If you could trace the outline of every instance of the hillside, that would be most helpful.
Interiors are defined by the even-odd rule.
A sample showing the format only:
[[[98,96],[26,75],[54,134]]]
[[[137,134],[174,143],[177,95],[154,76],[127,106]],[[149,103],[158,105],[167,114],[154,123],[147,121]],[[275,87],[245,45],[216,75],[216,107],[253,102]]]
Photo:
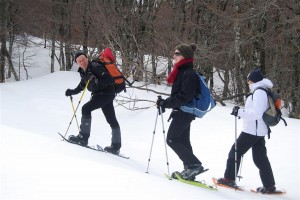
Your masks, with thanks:
[[[161,122],[158,121],[150,165],[149,174],[145,173],[147,167],[155,120],[157,110],[153,103],[140,101],[139,106],[151,106],[151,108],[134,111],[128,110],[121,106],[116,106],[116,111],[122,132],[123,146],[121,152],[130,157],[129,161],[109,154],[98,152],[63,142],[57,132],[65,133],[72,116],[72,110],[70,99],[64,96],[65,89],[75,87],[79,80],[79,75],[75,72],[57,72],[52,74],[25,81],[0,84],[1,102],[0,124],[1,140],[1,181],[0,200],[12,200],[71,199],[200,199],[300,199],[299,187],[297,182],[300,178],[299,165],[300,140],[299,135],[300,125],[299,120],[290,119],[286,118],[288,124],[285,128],[283,122],[272,129],[271,139],[267,140],[268,152],[278,189],[283,188],[287,190],[287,194],[283,196],[274,196],[258,195],[247,191],[252,188],[261,187],[258,171],[253,163],[250,151],[245,155],[242,167],[242,174],[243,178],[238,184],[245,187],[246,192],[241,192],[218,188],[218,191],[211,191],[184,184],[174,180],[170,181],[162,174],[167,173],[167,169]],[[210,168],[208,172],[198,176],[198,180],[204,180],[212,185],[211,177],[219,177],[223,176],[227,154],[234,141],[234,118],[229,114],[233,106],[223,107],[219,105],[202,119],[197,119],[192,123],[191,138],[194,151],[205,167]],[[97,110],[93,114],[92,129],[90,141],[90,145],[98,144],[104,147],[110,144],[110,128],[106,122],[101,111]],[[125,96],[138,97],[155,101],[158,95],[129,88],[127,93],[121,93]],[[167,148],[170,166],[170,171],[182,170],[182,164],[170,148]],[[77,126],[74,120],[67,135],[79,133]],[[164,116],[165,129],[167,133],[169,110]],[[80,107],[90,98],[87,92]],[[242,121],[238,119],[238,130],[241,130]],[[81,95],[77,95],[74,99],[75,106]],[[164,87],[154,89],[166,92]],[[80,109],[77,115],[79,120],[81,115]],[[119,95],[118,99],[123,100]]]

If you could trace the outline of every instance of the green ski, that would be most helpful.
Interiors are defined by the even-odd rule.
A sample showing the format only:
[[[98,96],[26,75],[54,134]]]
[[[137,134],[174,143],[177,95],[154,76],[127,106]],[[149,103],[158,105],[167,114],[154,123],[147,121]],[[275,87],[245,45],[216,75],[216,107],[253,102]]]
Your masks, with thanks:
[[[175,176],[178,178],[174,180],[177,180],[184,183],[195,186],[200,187],[202,188],[216,191],[218,189],[214,186],[208,185],[204,182],[197,181],[187,180],[186,180],[181,177],[180,176],[179,174],[175,173]],[[170,179],[175,179],[171,177],[169,175],[165,174],[166,178]]]

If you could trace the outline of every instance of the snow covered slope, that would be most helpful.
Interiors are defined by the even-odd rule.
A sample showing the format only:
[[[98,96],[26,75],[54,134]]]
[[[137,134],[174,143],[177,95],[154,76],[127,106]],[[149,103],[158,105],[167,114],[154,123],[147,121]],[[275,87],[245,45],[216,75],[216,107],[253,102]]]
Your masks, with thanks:
[[[149,174],[146,173],[157,110],[152,102],[140,102],[138,106],[151,106],[151,108],[134,111],[128,110],[121,106],[116,106],[116,111],[122,132],[123,146],[121,152],[130,157],[129,161],[109,154],[94,151],[78,146],[63,142],[57,132],[65,133],[72,116],[71,100],[63,95],[67,88],[73,88],[79,83],[79,75],[75,72],[57,72],[52,74],[26,81],[0,84],[1,109],[0,114],[1,152],[1,168],[0,200],[10,200],[81,199],[204,199],[300,199],[299,184],[299,160],[300,140],[299,135],[300,125],[299,120],[287,119],[288,127],[282,123],[272,129],[271,139],[267,140],[268,152],[278,189],[283,188],[287,190],[287,194],[283,196],[272,196],[260,195],[248,192],[250,188],[261,186],[258,171],[253,163],[250,151],[245,155],[242,167],[242,174],[243,178],[238,184],[245,187],[246,192],[241,192],[218,188],[218,191],[211,191],[188,185],[175,181],[166,179],[163,174],[167,172],[167,168],[161,123],[161,119],[158,120],[149,170]],[[211,177],[222,177],[224,172],[228,152],[234,141],[234,118],[229,114],[233,106],[223,107],[219,105],[202,119],[197,119],[192,123],[191,138],[194,151],[205,167],[210,168],[208,172],[198,176],[198,180],[203,180],[212,185]],[[94,145],[98,144],[104,147],[110,144],[110,127],[106,122],[100,109],[93,112],[92,130],[89,144]],[[150,92],[128,89],[128,93],[122,93],[123,96],[146,99],[156,101],[157,95]],[[183,169],[180,161],[170,148],[167,148],[170,172]],[[74,120],[67,135],[79,133],[75,120]],[[88,91],[84,97],[77,113],[78,121],[81,115],[81,107],[89,98]],[[164,114],[165,129],[167,133],[169,124],[167,120],[170,110]],[[74,97],[75,106],[77,105],[80,95]],[[238,130],[241,130],[242,121],[238,119]],[[167,88],[158,86],[154,89],[163,91]]]

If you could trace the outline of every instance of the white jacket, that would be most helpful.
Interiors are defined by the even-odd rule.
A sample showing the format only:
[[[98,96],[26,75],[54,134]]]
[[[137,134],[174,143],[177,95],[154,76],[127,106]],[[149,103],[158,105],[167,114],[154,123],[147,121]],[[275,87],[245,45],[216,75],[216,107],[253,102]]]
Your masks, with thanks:
[[[251,95],[246,99],[245,108],[243,109],[239,109],[238,114],[238,116],[242,118],[243,120],[243,132],[253,135],[260,136],[264,136],[268,134],[268,129],[262,118],[264,112],[268,109],[269,105],[268,102],[267,93],[263,90],[258,89]],[[250,91],[252,92],[259,87],[271,89],[273,87],[273,83],[268,79],[264,79],[260,81],[249,85]]]

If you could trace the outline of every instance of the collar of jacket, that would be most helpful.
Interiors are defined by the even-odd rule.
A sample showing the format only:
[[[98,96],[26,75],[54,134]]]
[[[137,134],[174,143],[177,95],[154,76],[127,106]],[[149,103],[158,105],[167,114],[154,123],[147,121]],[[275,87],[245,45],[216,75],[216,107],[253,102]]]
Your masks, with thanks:
[[[167,83],[170,85],[172,85],[176,78],[179,72],[180,68],[184,67],[184,65],[192,64],[190,65],[193,66],[193,63],[194,59],[184,59],[182,60],[181,60],[177,63],[175,64],[173,69],[169,75],[167,79]]]
[[[193,62],[190,62],[183,64],[179,67],[179,71],[183,71],[189,69],[193,69]]]
[[[185,59],[181,60],[173,66],[175,67],[173,68],[181,68],[181,67],[186,65],[189,64],[193,64],[194,60],[195,59],[190,58],[192,59]]]

